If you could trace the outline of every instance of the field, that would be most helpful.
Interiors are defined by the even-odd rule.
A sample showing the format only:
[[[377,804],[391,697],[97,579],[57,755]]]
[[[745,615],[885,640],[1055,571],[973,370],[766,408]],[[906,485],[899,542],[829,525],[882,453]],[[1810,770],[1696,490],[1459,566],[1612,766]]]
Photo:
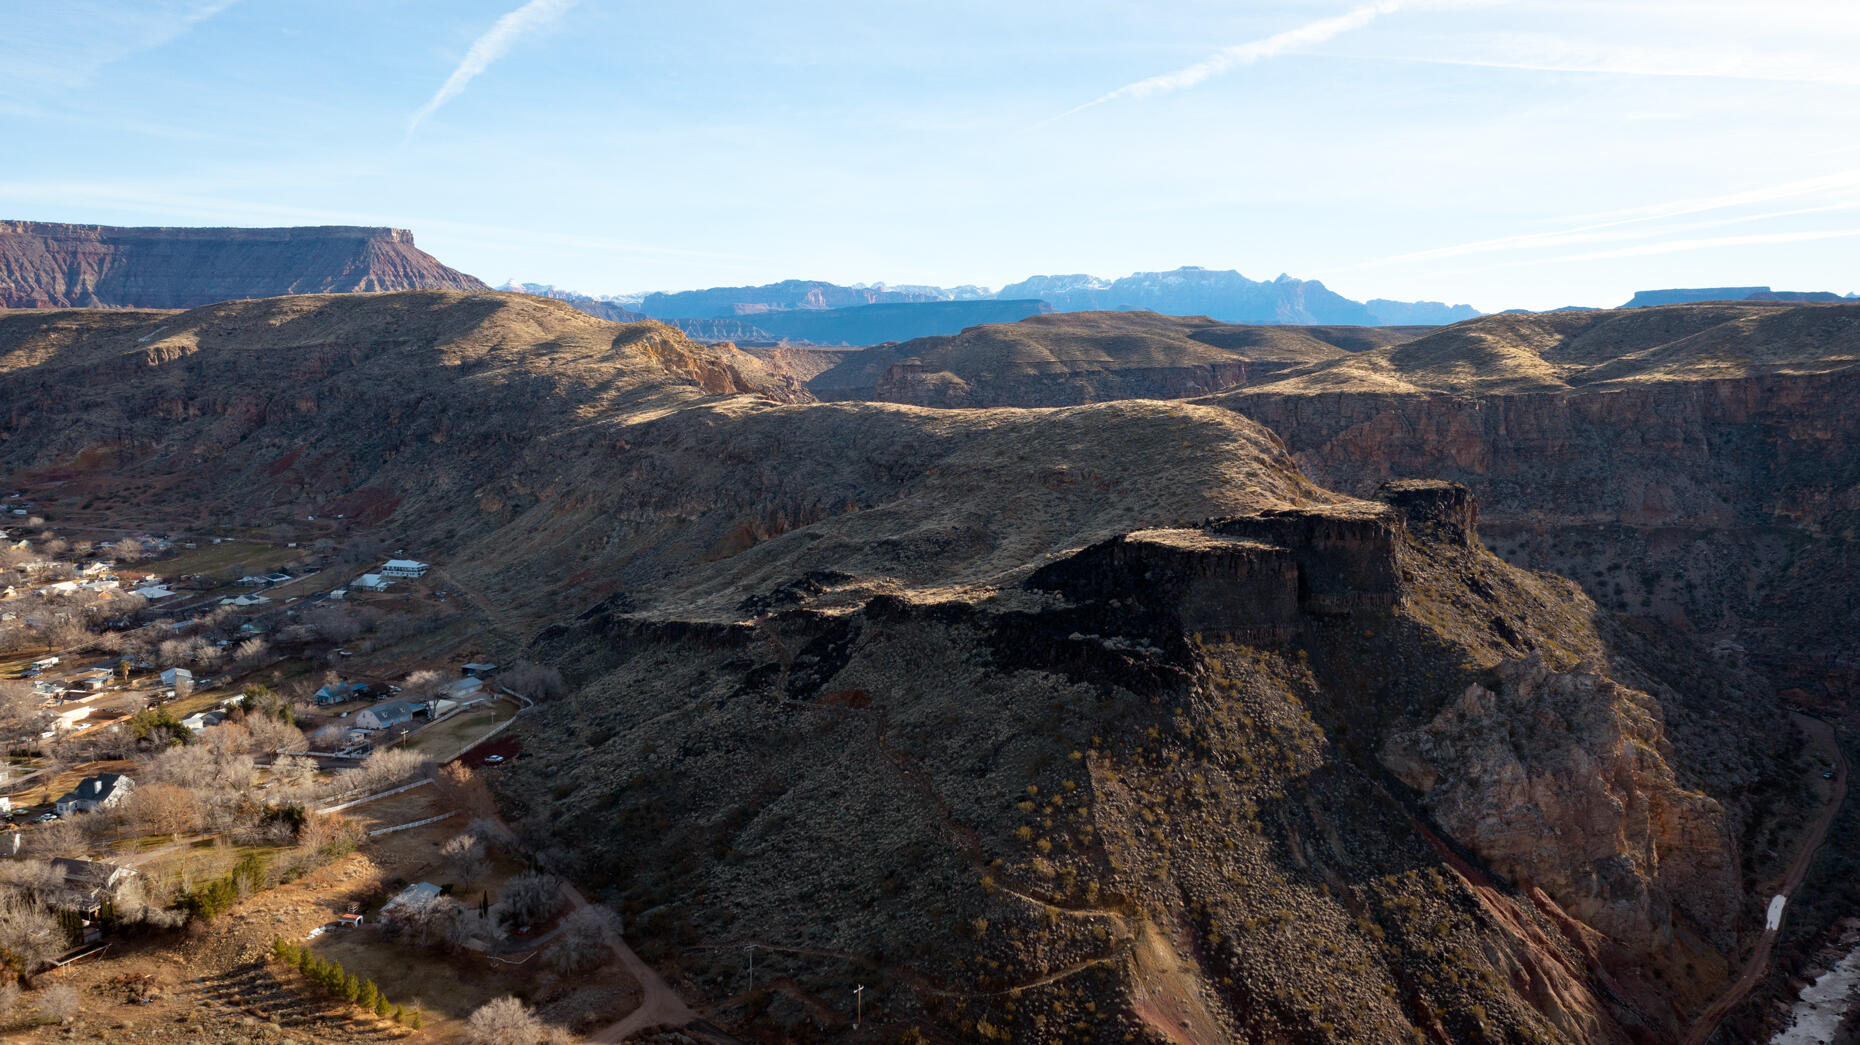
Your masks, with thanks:
[[[483,735],[495,725],[510,719],[516,714],[515,705],[511,701],[501,700],[461,712],[445,720],[423,728],[409,739],[409,746],[422,754],[438,760],[449,760],[461,753],[461,749]]]
[[[219,543],[201,542],[198,548],[182,551],[174,556],[141,564],[145,568],[164,576],[187,574],[214,575],[238,566],[246,573],[267,571],[304,557],[308,552],[302,548],[292,549],[251,541],[233,540]]]

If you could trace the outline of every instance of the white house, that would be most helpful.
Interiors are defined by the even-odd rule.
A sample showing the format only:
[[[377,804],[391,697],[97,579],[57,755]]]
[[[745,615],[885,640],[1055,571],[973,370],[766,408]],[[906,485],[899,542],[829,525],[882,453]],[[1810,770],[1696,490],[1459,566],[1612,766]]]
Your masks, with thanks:
[[[61,816],[68,816],[78,812],[88,812],[112,807],[124,800],[133,788],[133,780],[121,774],[104,773],[85,778],[70,792],[58,799],[55,804],[55,810]]]
[[[441,894],[439,887],[431,883],[417,882],[407,886],[383,905],[382,912],[383,917],[391,917],[396,912],[415,913],[432,904]]]
[[[357,590],[373,592],[385,591],[392,581],[388,578],[378,573],[369,573],[361,576],[352,583],[350,587]]]
[[[191,686],[194,680],[190,670],[182,668],[168,668],[161,673],[161,684],[165,687],[175,687],[179,681],[184,681]]]
[[[356,726],[366,729],[384,729],[411,721],[414,711],[413,705],[405,701],[393,701],[366,708],[355,715]]]
[[[85,705],[60,712],[56,715],[54,729],[58,733],[68,732],[76,728],[81,721],[89,716],[93,709]]]
[[[222,711],[210,710],[195,713],[187,716],[181,720],[181,724],[191,732],[196,733],[224,722],[228,716]]]
[[[176,593],[162,585],[149,584],[133,590],[133,594],[140,596],[152,602],[171,597]]]
[[[384,563],[379,572],[384,576],[395,577],[417,578],[422,576],[429,568],[429,564],[414,560],[402,559],[390,559]]]

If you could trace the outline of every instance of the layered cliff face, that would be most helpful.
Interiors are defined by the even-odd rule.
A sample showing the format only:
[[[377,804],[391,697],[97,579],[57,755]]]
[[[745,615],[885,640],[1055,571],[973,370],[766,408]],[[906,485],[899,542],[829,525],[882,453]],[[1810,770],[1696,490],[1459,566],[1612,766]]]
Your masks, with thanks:
[[[1509,568],[1478,547],[1467,492],[1436,483],[1389,491],[1394,507],[1356,501],[1263,507],[1194,524],[1129,530],[962,588],[845,599],[869,566],[828,575],[802,556],[838,524],[801,527],[758,548],[790,569],[735,622],[692,620],[676,593],[706,580],[671,575],[542,635],[541,650],[574,670],[578,696],[543,713],[538,735],[572,738],[554,758],[521,762],[501,782],[514,813],[578,876],[621,902],[650,955],[705,993],[733,991],[740,942],[759,941],[758,970],[783,986],[752,1005],[742,1030],[793,1036],[814,1024],[848,977],[868,986],[868,1021],[968,1040],[1213,1042],[1260,1040],[1672,1041],[1675,999],[1651,971],[1709,990],[1711,959],[1742,906],[1737,845],[1750,781],[1780,756],[1744,701],[1697,699],[1657,685],[1571,585]],[[1711,759],[1667,730],[1669,715],[1722,738]],[[934,535],[897,528],[894,557],[943,546]]]
[[[1860,307],[1724,304],[1549,317],[1490,317],[1405,345],[1289,374],[1279,382],[1232,393],[1219,401],[1272,428],[1319,482],[1358,494],[1403,476],[1440,476],[1466,483],[1481,495],[1488,544],[1515,563],[1570,576],[1606,607],[1743,645],[1780,686],[1844,700],[1860,696],[1860,676],[1846,640],[1860,625],[1860,584],[1852,551],[1860,509],[1860,422],[1844,406],[1860,389]]]
[[[486,289],[479,280],[447,267],[414,246],[412,234],[402,229],[348,227],[250,228],[125,228],[0,220],[0,308],[191,308],[222,301],[293,294]]]
[[[791,377],[730,346],[699,346],[664,325],[605,323],[546,299],[504,294],[411,293],[230,303],[183,314],[50,312],[0,316],[0,401],[10,403],[0,461],[62,525],[134,514],[140,525],[271,524],[294,539],[347,526],[434,561],[505,640],[569,673],[573,694],[519,720],[526,754],[499,773],[504,806],[554,866],[625,909],[630,939],[699,1001],[737,996],[744,943],[777,986],[724,1017],[750,1036],[840,1035],[845,983],[868,985],[867,1016],[890,1036],[1029,1041],[1665,1041],[1723,971],[1711,958],[1733,926],[1758,781],[1782,762],[1786,740],[1761,722],[1758,684],[1733,663],[1690,674],[1704,657],[1623,627],[1564,580],[1511,568],[1480,546],[1473,498],[1447,483],[1402,483],[1362,500],[1313,485],[1273,433],[1226,407],[1136,400],[1031,411],[813,402]],[[1534,845],[1492,818],[1553,829]]]
[[[750,393],[780,402],[811,399],[795,381],[730,346],[700,346],[659,323],[624,325],[601,322],[558,302],[514,294],[414,292],[367,296],[313,295],[225,303],[182,313],[49,311],[0,314],[0,420],[7,472],[41,489],[43,501],[69,524],[102,517],[132,488],[143,501],[144,525],[195,526],[210,520],[256,526],[341,514],[421,541],[446,531],[456,540],[494,530],[579,469],[604,443],[592,419],[611,413],[661,411],[711,396]]]

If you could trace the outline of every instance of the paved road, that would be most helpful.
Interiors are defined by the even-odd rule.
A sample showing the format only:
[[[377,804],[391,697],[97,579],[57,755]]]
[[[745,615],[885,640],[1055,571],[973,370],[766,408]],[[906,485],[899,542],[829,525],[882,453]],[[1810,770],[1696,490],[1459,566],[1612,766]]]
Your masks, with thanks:
[[[1791,717],[1807,731],[1815,745],[1831,755],[1836,767],[1833,793],[1789,868],[1780,891],[1766,913],[1766,927],[1741,976],[1694,1023],[1685,1040],[1686,1045],[1705,1045],[1727,1013],[1743,1002],[1748,995],[1769,973],[1771,956],[1786,906],[1780,908],[1775,901],[1795,896],[1847,795],[1849,768],[1832,726],[1827,722],[1791,711]]]

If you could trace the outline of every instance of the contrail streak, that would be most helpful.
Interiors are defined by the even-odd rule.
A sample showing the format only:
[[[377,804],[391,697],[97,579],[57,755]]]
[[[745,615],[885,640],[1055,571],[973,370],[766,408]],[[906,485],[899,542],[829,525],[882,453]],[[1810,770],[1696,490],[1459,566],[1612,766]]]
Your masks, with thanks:
[[[522,6],[506,14],[472,44],[464,58],[438,90],[409,120],[408,133],[412,132],[432,113],[462,92],[471,81],[504,55],[519,37],[550,22],[575,4],[576,0],[530,0]]]
[[[1399,10],[1406,0],[1378,0],[1340,15],[1316,21],[1257,40],[1225,48],[1196,64],[1125,85],[1059,115],[1056,120],[1119,98],[1141,98],[1191,87],[1234,69],[1299,48],[1317,45],[1350,31],[1365,26],[1378,17]]]

